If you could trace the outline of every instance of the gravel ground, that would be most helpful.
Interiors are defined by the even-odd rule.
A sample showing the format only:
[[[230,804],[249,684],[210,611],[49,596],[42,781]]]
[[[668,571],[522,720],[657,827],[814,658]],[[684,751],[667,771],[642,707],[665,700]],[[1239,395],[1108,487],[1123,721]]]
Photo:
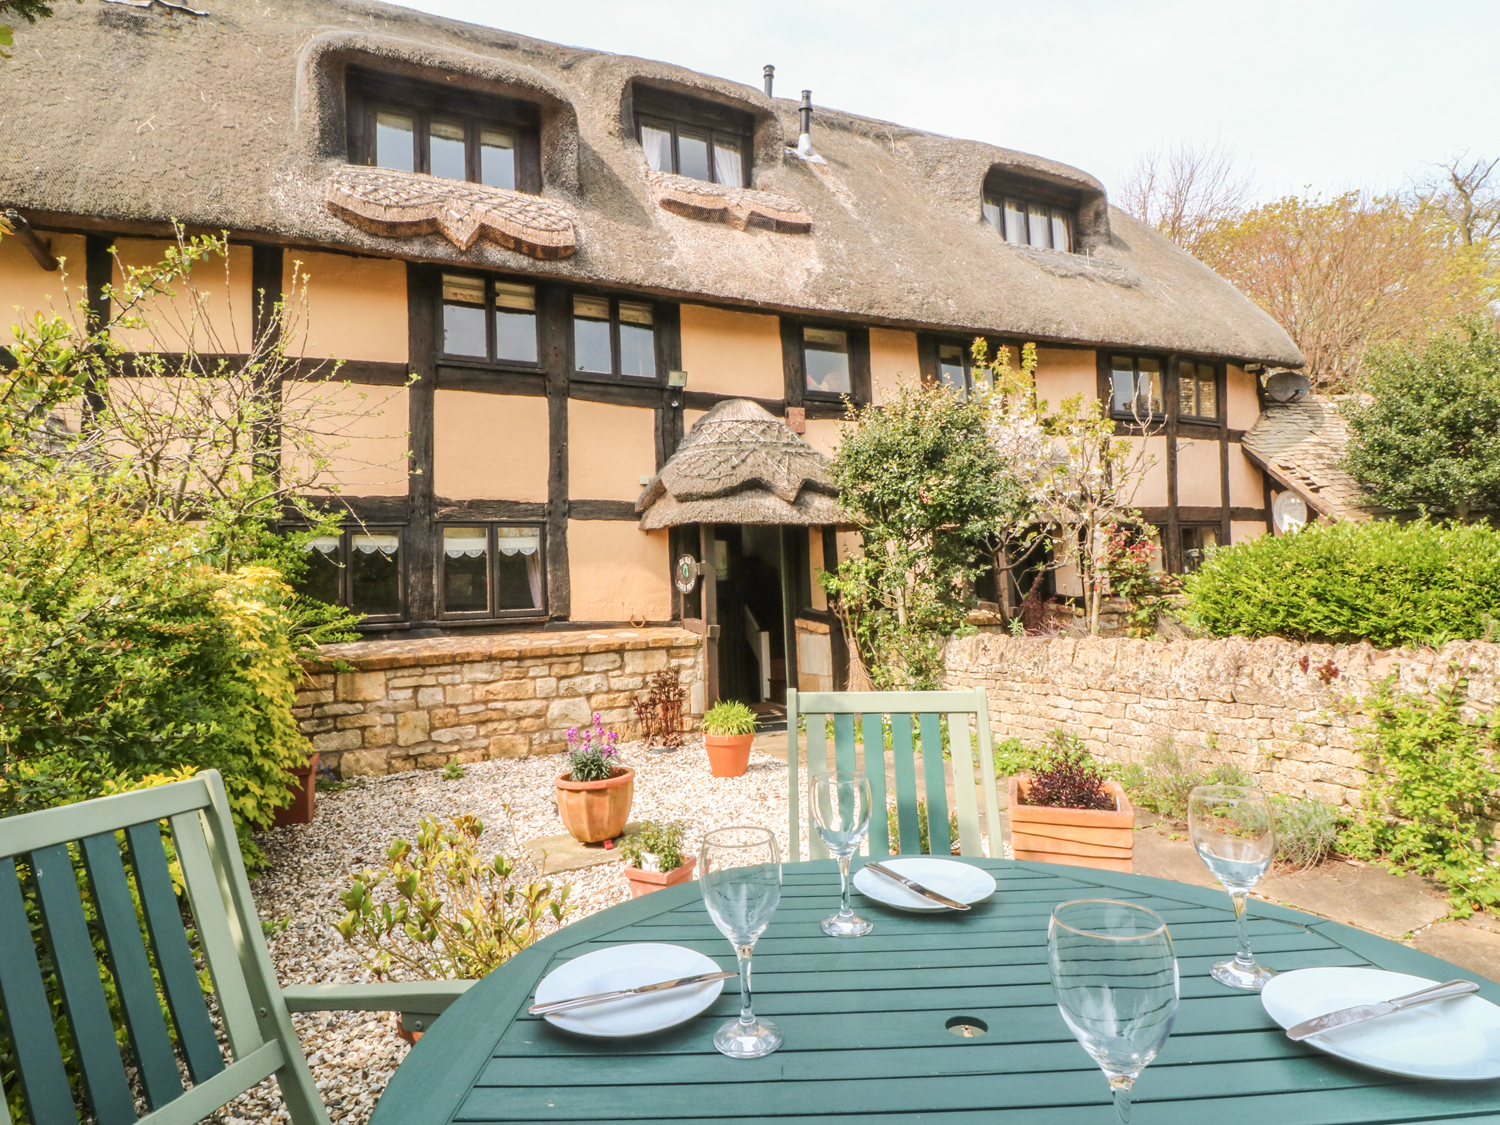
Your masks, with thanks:
[[[338,897],[356,872],[379,864],[391,839],[412,836],[421,817],[475,813],[487,827],[481,841],[517,861],[526,861],[518,842],[562,833],[552,782],[565,760],[553,756],[472,764],[462,779],[446,779],[436,770],[354,781],[344,792],[318,794],[314,824],[274,830],[260,839],[270,865],[251,887],[263,920],[283,928],[268,940],[282,984],[374,980],[332,927],[343,912]],[[689,849],[695,853],[705,830],[731,824],[774,826],[785,855],[787,815],[786,764],[754,751],[746,776],[731,779],[713,778],[699,737],[674,754],[653,756],[640,743],[622,746],[623,760],[637,771],[631,819],[683,820]],[[332,1120],[362,1125],[408,1048],[395,1034],[393,1017],[382,1013],[329,1013],[292,1016]],[[572,885],[570,923],[630,897],[620,865],[613,863],[552,876]],[[221,1119],[236,1124],[288,1121],[274,1080],[269,1080],[231,1104]]]

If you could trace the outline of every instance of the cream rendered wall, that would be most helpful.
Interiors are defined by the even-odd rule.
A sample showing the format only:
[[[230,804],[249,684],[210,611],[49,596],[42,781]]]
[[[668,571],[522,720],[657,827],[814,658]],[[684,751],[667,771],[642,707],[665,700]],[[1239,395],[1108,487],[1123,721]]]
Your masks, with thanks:
[[[549,445],[548,403],[545,397],[500,395],[438,389],[435,393],[434,428],[434,487],[436,495],[451,500],[494,499],[544,503],[548,497]]]
[[[568,548],[571,594],[570,619],[578,621],[625,621],[643,618],[649,621],[664,621],[671,617],[668,531],[642,532],[633,521],[570,521],[568,527]]]
[[[920,365],[917,347],[917,338],[914,332],[871,327],[869,331],[870,359],[873,397],[877,405],[889,401],[903,376],[915,384],[920,380]]]
[[[1217,440],[1190,439],[1179,437],[1177,447],[1178,502],[1180,506],[1203,506],[1220,507],[1222,503],[1220,448]]]
[[[1233,507],[1263,508],[1265,502],[1262,470],[1247,456],[1239,443],[1230,443],[1229,448],[1229,465],[1230,503]]]
[[[192,349],[206,353],[244,353],[252,346],[252,251],[248,245],[231,244],[226,258],[210,256],[196,263],[189,278],[171,283],[176,298],[147,299],[137,311],[148,324],[147,329],[116,329],[111,336],[129,351],[183,352]],[[115,241],[116,255],[111,281],[118,289],[123,283],[122,267],[146,268],[161,262],[174,244],[167,241],[122,239]],[[82,260],[80,256],[78,276],[82,282]]]
[[[1228,364],[1226,402],[1228,425],[1229,429],[1248,430],[1254,426],[1259,416],[1259,405],[1256,390],[1258,377],[1249,374],[1241,367]]]
[[[43,270],[17,238],[9,236],[0,237],[0,343],[8,343],[12,337],[12,326],[22,319],[29,322],[36,313],[70,315],[79,300],[86,294],[85,239],[82,235],[44,234],[54,256],[67,259],[56,272]]]
[[[638,477],[654,475],[656,468],[655,415],[652,409],[604,404],[574,399],[569,402],[568,456],[569,460],[569,496],[575,499],[636,500],[642,492]]]
[[[305,410],[311,415],[325,419],[318,426],[325,433],[324,444],[331,454],[330,470],[317,478],[320,485],[336,481],[344,494],[359,496],[407,494],[408,394],[406,387],[346,385],[335,382],[295,381],[285,384],[284,393],[288,410]],[[293,451],[283,454],[289,464],[293,461]]]
[[[823,544],[822,528],[807,528],[808,537],[811,603],[812,609],[821,612],[826,612],[828,608],[827,592],[822,585],[818,577],[820,571],[826,568]]]
[[[831,457],[836,449],[841,439],[844,423],[838,419],[814,419],[806,421],[806,431],[802,436],[813,448],[826,455]]]
[[[407,288],[405,263],[399,261],[306,251],[287,252],[282,287],[288,299],[289,352],[309,357],[396,362],[408,362]]]
[[[1236,521],[1231,524],[1231,543],[1237,543],[1256,538],[1267,533],[1264,521]]]
[[[779,400],[784,398],[785,384],[779,317],[689,304],[680,306],[682,365],[688,373],[690,389],[750,398]]]
[[[1134,507],[1163,507],[1167,505],[1166,438],[1159,436],[1143,438],[1137,437],[1128,438],[1130,449],[1126,463],[1126,471],[1139,480],[1127,501]]]
[[[1067,397],[1082,394],[1087,401],[1098,398],[1097,359],[1094,350],[1039,347],[1037,352],[1038,362],[1036,378],[1038,397],[1046,401],[1050,409],[1055,411]],[[1016,365],[1020,362],[1012,349],[1012,364]]]

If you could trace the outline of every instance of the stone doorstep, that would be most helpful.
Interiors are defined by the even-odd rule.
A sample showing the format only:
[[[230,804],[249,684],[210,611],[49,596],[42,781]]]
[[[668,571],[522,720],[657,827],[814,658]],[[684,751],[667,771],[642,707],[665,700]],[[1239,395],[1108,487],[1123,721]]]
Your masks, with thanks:
[[[628,822],[623,836],[617,839],[613,848],[604,848],[602,844],[583,844],[567,833],[523,841],[521,846],[532,855],[540,874],[544,876],[602,865],[623,860],[617,844],[625,836],[639,834],[643,821]]]

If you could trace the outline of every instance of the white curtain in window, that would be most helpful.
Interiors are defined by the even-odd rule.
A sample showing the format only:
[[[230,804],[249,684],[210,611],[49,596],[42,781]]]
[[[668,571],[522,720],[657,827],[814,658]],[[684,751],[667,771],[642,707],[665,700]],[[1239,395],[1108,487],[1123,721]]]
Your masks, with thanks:
[[[532,551],[526,553],[526,559],[527,575],[533,606],[540,608],[542,599],[542,583],[541,556],[533,547]]]
[[[727,147],[716,140],[713,147],[715,180],[720,184],[736,187],[743,187],[742,155],[738,147]]]
[[[487,531],[482,528],[444,528],[443,543],[445,553],[451,558],[467,557],[476,558],[487,553],[488,541]]]
[[[352,545],[355,550],[367,555],[372,554],[378,551],[386,556],[394,555],[399,547],[399,538],[396,534],[384,533],[356,534],[352,537]]]
[[[315,538],[306,544],[304,550],[308,552],[317,551],[325,555],[334,554],[339,550],[340,538],[336,536]]]
[[[642,125],[641,130],[641,143],[650,169],[657,171],[673,171],[671,164],[671,132],[647,125]]]
[[[512,556],[519,553],[525,556],[533,556],[539,548],[540,532],[535,528],[513,528],[503,527],[497,529],[499,550],[503,555]]]

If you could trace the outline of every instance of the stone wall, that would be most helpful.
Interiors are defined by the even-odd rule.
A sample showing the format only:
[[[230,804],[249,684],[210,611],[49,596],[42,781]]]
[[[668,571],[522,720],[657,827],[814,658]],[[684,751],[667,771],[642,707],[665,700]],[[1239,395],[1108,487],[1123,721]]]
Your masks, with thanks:
[[[587,723],[594,712],[628,738],[634,720],[632,704],[651,673],[674,667],[690,699],[700,699],[700,638],[680,629],[661,628],[599,632],[550,632],[371,641],[325,647],[326,663],[309,665],[294,714],[326,764],[346,776],[383,774],[460,762],[562,752],[567,729]]]
[[[1500,704],[1500,644],[1455,641],[1442,649],[1378,650],[1366,644],[1340,646],[1295,643],[1277,638],[1173,641],[1169,642],[1111,638],[1014,637],[998,631],[984,631],[949,642],[946,686],[987,688],[995,738],[1015,737],[1034,745],[1058,727],[1079,736],[1094,754],[1111,761],[1140,761],[1155,744],[1169,737],[1179,745],[1234,762],[1255,773],[1268,791],[1314,796],[1342,807],[1358,806],[1367,773],[1355,731],[1365,718],[1347,704],[1369,694],[1378,683],[1394,673],[1405,690],[1422,692],[1447,681],[1453,660],[1471,665],[1467,712],[1493,712]]]

